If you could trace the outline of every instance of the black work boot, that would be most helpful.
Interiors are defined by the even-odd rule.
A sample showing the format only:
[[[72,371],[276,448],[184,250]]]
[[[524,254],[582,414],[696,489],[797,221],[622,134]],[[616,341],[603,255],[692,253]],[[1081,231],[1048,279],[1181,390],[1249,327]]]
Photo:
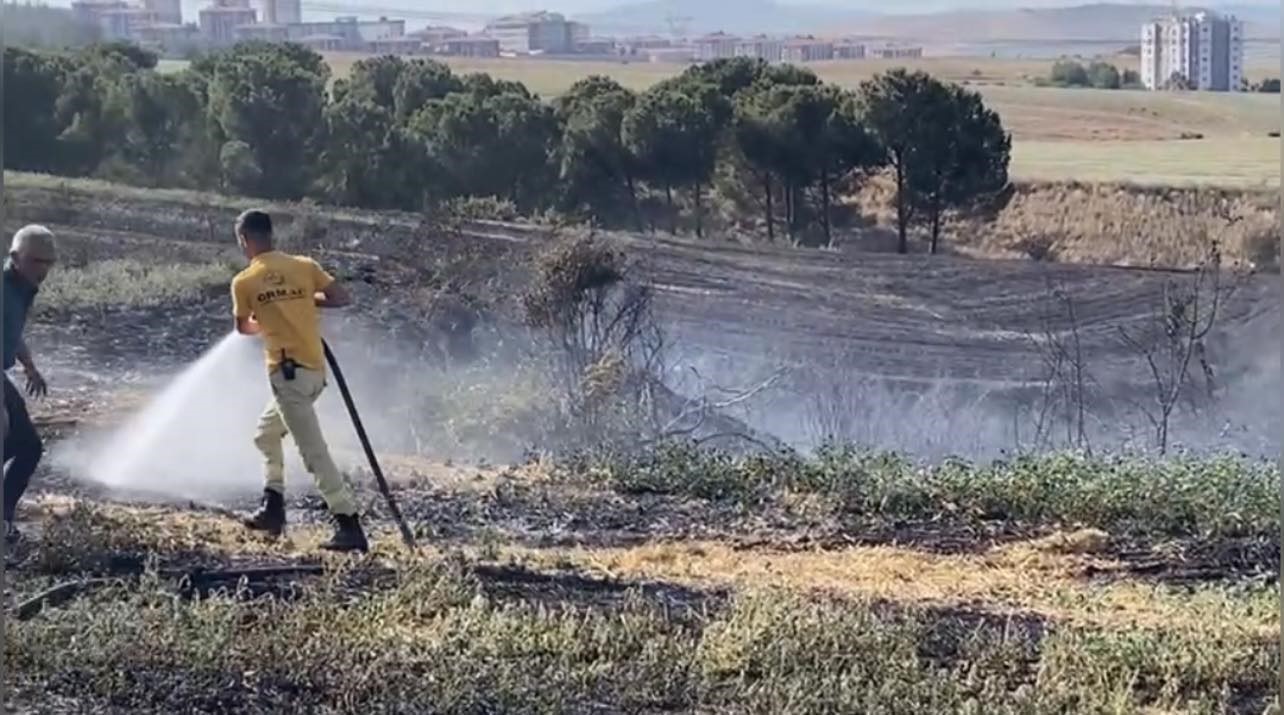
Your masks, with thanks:
[[[243,520],[243,525],[252,530],[266,532],[272,536],[279,536],[283,533],[286,521],[284,498],[282,494],[272,489],[265,489],[260,509]]]
[[[337,523],[336,531],[330,540],[320,547],[330,551],[359,551],[364,552],[368,551],[368,542],[359,521],[359,517],[355,515],[334,515]]]
[[[22,535],[12,520],[5,520],[3,524],[4,537],[6,545],[11,548],[16,546],[22,541]]]

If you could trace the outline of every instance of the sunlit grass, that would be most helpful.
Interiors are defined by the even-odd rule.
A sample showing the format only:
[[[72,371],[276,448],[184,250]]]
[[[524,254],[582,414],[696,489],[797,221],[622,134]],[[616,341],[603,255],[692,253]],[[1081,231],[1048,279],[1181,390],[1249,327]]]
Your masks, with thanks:
[[[82,266],[60,266],[55,268],[42,286],[37,306],[40,312],[78,311],[96,309],[155,307],[182,303],[199,298],[207,291],[226,285],[236,272],[234,266],[221,264],[146,263],[133,259],[113,259],[88,263]]]

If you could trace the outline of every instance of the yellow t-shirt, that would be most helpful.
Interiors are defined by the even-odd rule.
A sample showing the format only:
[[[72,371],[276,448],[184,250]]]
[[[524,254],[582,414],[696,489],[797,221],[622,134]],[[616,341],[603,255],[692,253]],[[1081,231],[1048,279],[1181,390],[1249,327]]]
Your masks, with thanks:
[[[319,311],[315,303],[315,294],[329,286],[335,280],[311,258],[292,255],[278,251],[270,251],[258,255],[232,280],[233,313],[238,318],[247,318],[252,314],[260,325],[269,372],[277,368],[284,357],[289,357],[302,367],[325,372],[325,362],[320,331]]]

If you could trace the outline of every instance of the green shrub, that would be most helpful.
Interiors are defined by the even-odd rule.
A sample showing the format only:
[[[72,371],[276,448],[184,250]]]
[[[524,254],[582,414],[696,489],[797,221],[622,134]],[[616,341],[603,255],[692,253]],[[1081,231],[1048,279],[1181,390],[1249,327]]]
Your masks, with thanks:
[[[640,456],[604,458],[586,473],[619,491],[660,493],[760,505],[785,491],[827,495],[844,514],[892,519],[956,519],[970,521],[1005,521],[1035,525],[1082,525],[1117,532],[1206,537],[1277,536],[1279,476],[1276,466],[1233,458],[1174,458],[1161,460],[1136,457],[1092,458],[1070,452],[978,465],[956,460],[921,468],[898,456],[840,447],[823,448],[812,459],[789,454],[737,458],[685,444],[668,445]]]

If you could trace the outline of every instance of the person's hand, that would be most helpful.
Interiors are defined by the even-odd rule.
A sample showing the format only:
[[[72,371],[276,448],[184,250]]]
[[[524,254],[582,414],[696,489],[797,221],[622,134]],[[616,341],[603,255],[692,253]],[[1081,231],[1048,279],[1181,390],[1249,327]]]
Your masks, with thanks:
[[[30,370],[26,370],[27,384],[27,393],[31,396],[38,396],[42,397],[47,395],[48,386],[43,376],[38,370],[34,368]]]

